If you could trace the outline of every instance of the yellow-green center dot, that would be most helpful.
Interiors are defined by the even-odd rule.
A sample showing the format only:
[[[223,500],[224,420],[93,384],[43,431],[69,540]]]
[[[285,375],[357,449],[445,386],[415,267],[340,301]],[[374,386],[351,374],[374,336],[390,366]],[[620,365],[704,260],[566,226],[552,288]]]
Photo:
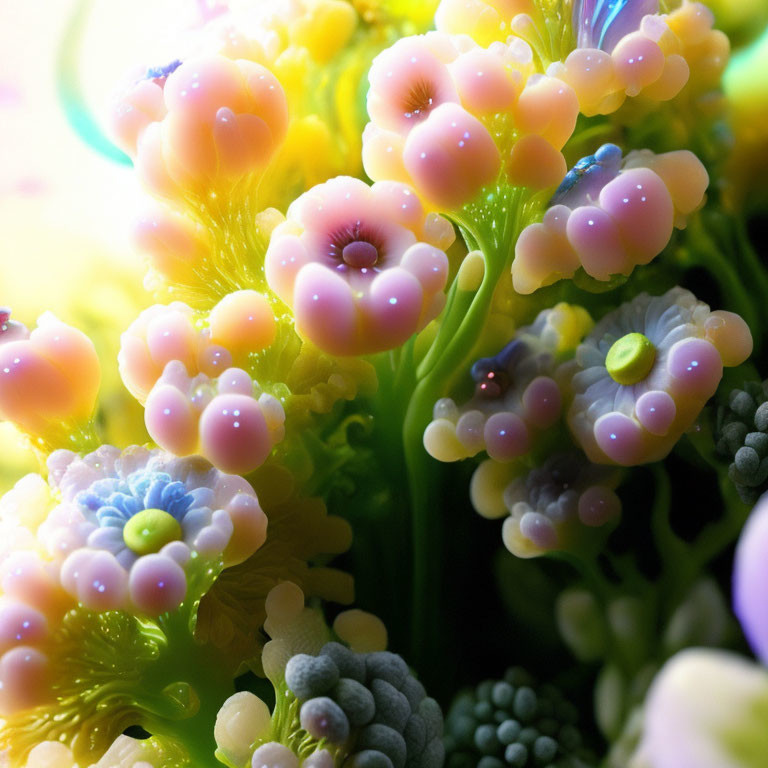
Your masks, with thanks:
[[[607,371],[614,381],[625,386],[633,385],[643,380],[648,374],[653,366],[656,356],[656,349],[649,339],[641,333],[630,333],[619,339],[612,345],[607,355],[605,363]]]
[[[166,511],[158,509],[146,509],[139,512],[128,520],[123,529],[123,538],[126,545],[134,552],[139,555],[143,555],[158,552],[162,547],[171,542],[182,538],[182,529],[178,521]]]

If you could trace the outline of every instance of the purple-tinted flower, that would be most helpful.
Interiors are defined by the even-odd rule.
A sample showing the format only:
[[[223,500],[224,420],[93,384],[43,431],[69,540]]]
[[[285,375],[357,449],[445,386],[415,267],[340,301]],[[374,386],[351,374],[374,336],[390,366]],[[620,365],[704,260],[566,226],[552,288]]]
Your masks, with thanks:
[[[733,577],[733,588],[734,610],[740,621],[745,634],[753,650],[764,664],[768,665],[768,495],[763,495],[755,507],[741,535],[736,552]]]

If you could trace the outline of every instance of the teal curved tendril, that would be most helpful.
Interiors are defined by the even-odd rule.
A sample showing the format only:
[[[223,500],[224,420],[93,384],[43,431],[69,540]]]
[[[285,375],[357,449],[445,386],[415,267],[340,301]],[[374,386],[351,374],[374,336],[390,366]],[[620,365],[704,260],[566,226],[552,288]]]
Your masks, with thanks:
[[[80,139],[87,145],[108,159],[119,164],[132,165],[132,159],[110,141],[96,121],[85,100],[79,77],[79,55],[82,45],[86,23],[93,0],[82,0],[77,5],[65,28],[56,62],[56,89],[60,103],[69,124]]]

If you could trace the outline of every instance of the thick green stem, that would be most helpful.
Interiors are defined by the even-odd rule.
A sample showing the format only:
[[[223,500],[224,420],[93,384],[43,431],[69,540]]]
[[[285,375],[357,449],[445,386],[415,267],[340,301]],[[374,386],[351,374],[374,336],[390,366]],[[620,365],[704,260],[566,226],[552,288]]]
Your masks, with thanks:
[[[221,767],[215,756],[216,744],[214,736],[216,717],[224,701],[235,692],[231,663],[216,647],[197,642],[194,637],[191,617],[196,610],[196,605],[187,610],[183,607],[177,612],[162,617],[159,623],[167,641],[156,663],[151,665],[140,687],[142,693],[137,695],[137,703],[145,711],[141,725],[154,735],[160,735],[183,745],[187,751],[195,768]]]
[[[456,289],[449,311],[444,314],[441,324],[448,330],[437,336],[419,371],[420,378],[410,399],[403,426],[403,439],[411,500],[413,555],[413,598],[411,606],[411,630],[413,659],[417,665],[429,659],[432,664],[440,652],[440,616],[442,531],[445,525],[440,499],[434,497],[439,484],[430,481],[438,467],[423,449],[423,435],[431,417],[432,408],[457,370],[462,370],[482,331],[502,272],[508,266],[517,236],[527,218],[525,190],[504,189],[488,195],[479,205],[481,212],[465,210],[466,218],[456,217],[462,229],[470,234],[472,243],[482,251],[485,261],[483,278],[476,292]]]

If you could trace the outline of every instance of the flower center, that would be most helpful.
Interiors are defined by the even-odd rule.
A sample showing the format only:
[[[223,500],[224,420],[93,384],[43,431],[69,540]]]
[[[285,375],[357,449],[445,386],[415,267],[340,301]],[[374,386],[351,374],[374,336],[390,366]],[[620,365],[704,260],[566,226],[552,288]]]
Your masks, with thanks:
[[[159,551],[162,547],[171,542],[182,538],[182,530],[178,521],[170,514],[163,510],[154,508],[140,511],[129,519],[123,529],[123,538],[126,545],[139,556]]]
[[[475,393],[483,399],[492,400],[499,398],[505,393],[511,382],[507,371],[489,370],[481,380],[476,383]]]
[[[650,340],[641,333],[630,333],[617,340],[611,347],[606,357],[605,366],[612,379],[621,385],[627,386],[635,384],[643,380],[648,374],[653,366],[656,356],[656,349]]]
[[[404,108],[404,115],[407,119],[418,121],[426,117],[435,105],[431,85],[423,81],[415,84],[411,89],[405,101]]]
[[[369,268],[374,266],[377,262],[379,254],[377,248],[369,242],[361,240],[357,240],[351,242],[345,246],[342,251],[342,258],[347,265],[357,268]]]

